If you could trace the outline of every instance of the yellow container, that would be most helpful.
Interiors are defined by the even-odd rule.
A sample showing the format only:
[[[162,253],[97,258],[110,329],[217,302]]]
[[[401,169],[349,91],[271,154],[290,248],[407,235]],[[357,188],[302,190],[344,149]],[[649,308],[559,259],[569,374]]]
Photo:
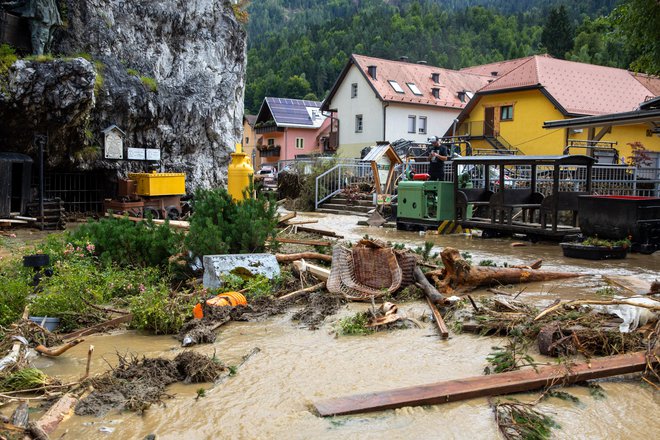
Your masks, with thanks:
[[[176,195],[185,195],[185,173],[155,173],[129,173],[128,178],[137,182],[137,194],[141,196],[153,196]]]
[[[239,143],[236,144],[236,152],[231,154],[232,160],[228,168],[228,186],[227,190],[232,197],[234,201],[240,201],[244,200],[244,192],[247,193],[252,182],[254,171],[246,154],[242,150],[242,145]]]

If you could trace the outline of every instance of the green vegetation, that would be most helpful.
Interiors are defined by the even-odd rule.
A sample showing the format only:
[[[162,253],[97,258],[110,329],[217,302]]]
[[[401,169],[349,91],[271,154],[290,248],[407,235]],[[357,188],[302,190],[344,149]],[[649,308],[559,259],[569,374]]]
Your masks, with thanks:
[[[95,61],[94,66],[96,73],[95,79],[94,92],[95,96],[98,96],[103,86],[104,82],[103,71],[105,67],[103,63],[99,61]]]
[[[27,301],[27,297],[33,291],[29,284],[32,282],[32,275],[28,268],[23,268],[20,260],[12,260],[6,261],[0,260],[0,291],[0,326],[6,326],[17,320],[21,316]]]
[[[368,312],[361,312],[354,315],[343,318],[339,320],[336,326],[336,330],[337,334],[342,336],[357,335],[367,335],[373,333],[373,329],[367,326],[370,315]]]
[[[275,237],[277,224],[276,205],[265,198],[249,198],[234,204],[231,196],[224,188],[208,190],[201,189],[196,192],[193,204],[193,214],[190,221],[190,231],[186,238],[185,242],[189,250],[196,256],[223,254],[264,252],[266,245],[266,241]]]
[[[12,391],[13,392],[41,388],[46,385],[52,384],[54,382],[47,375],[40,370],[35,368],[23,368],[7,376],[0,380],[0,390],[4,392]]]
[[[534,404],[528,404],[519,402],[512,399],[512,402],[504,402],[496,401],[491,403],[495,416],[496,422],[500,430],[506,439],[535,440],[545,440],[551,438],[552,428],[560,428],[553,418],[542,413],[534,408]]]
[[[601,239],[597,237],[589,237],[580,244],[587,246],[593,246],[613,248],[614,247],[619,247],[630,248],[631,244],[630,240],[626,239],[618,240],[615,241],[611,240]]]
[[[660,62],[659,7],[655,0],[622,0],[616,10],[617,0],[590,0],[577,2],[532,0],[399,0],[395,1],[377,0],[320,2],[313,0],[262,0],[247,7],[250,17],[248,28],[249,39],[245,107],[248,112],[257,113],[264,96],[279,96],[292,98],[325,97],[353,53],[395,60],[404,55],[412,62],[423,60],[432,65],[453,69],[548,52],[567,59],[643,71],[658,74]]]
[[[492,347],[493,351],[485,358],[494,368],[492,372],[499,373],[517,370],[524,366],[534,366],[535,362],[533,358],[527,354],[529,343],[523,339],[519,332],[512,331],[511,336],[504,347]],[[486,375],[491,373],[490,368],[486,366]]]
[[[154,78],[146,76],[141,76],[139,77],[142,83],[152,92],[156,92],[158,88],[158,84],[156,80]]]
[[[155,285],[145,286],[143,291],[139,296],[135,296],[130,299],[130,310],[133,315],[131,326],[138,329],[151,331],[156,334],[170,334],[177,333],[181,328],[186,320],[190,318],[192,308],[200,299],[194,296],[188,297],[171,294],[168,286],[161,284]]]
[[[134,69],[129,68],[128,70],[127,68],[127,74],[133,76],[139,77],[140,75],[138,71]]]

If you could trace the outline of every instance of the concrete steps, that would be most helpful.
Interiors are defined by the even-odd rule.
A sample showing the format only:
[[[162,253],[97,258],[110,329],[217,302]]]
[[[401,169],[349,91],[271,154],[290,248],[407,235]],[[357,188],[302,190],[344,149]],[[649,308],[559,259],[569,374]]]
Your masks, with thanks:
[[[334,214],[355,215],[368,217],[370,212],[375,208],[372,195],[360,195],[355,199],[350,201],[346,196],[339,194],[321,205],[317,211],[317,212],[321,212]]]

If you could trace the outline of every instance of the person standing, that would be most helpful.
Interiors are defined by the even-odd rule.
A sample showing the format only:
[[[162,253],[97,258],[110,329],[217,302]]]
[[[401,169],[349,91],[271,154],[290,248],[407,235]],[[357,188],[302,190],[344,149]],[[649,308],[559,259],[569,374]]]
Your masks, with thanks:
[[[431,146],[429,150],[429,170],[430,180],[440,181],[444,181],[444,175],[445,161],[447,161],[449,157],[449,152],[446,146],[440,144],[439,139],[434,136],[429,139]]]
[[[42,55],[48,51],[54,29],[63,24],[58,9],[56,0],[16,0],[12,1],[0,0],[0,4],[3,8],[15,13],[28,20],[30,28],[31,35],[32,55]]]

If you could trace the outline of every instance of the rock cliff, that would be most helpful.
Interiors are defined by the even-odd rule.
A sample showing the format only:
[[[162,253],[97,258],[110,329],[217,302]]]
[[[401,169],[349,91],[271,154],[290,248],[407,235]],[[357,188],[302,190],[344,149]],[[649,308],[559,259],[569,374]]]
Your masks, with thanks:
[[[15,114],[13,122],[0,129],[0,142],[14,144],[16,150],[29,150],[30,136],[15,136],[22,126],[49,134],[49,164],[78,169],[115,169],[120,174],[132,169],[142,169],[146,164],[132,161],[107,161],[102,159],[103,129],[115,123],[126,133],[125,146],[160,148],[162,153],[162,168],[167,171],[183,171],[188,173],[188,183],[193,187],[208,187],[223,183],[226,178],[226,167],[235,142],[240,140],[242,125],[246,46],[245,31],[234,15],[230,2],[225,0],[66,0],[61,11],[66,26],[56,32],[52,47],[57,59],[50,61],[18,61],[9,71],[9,85],[0,98],[0,117],[21,108],[21,115]],[[37,79],[53,88],[35,86]]]

